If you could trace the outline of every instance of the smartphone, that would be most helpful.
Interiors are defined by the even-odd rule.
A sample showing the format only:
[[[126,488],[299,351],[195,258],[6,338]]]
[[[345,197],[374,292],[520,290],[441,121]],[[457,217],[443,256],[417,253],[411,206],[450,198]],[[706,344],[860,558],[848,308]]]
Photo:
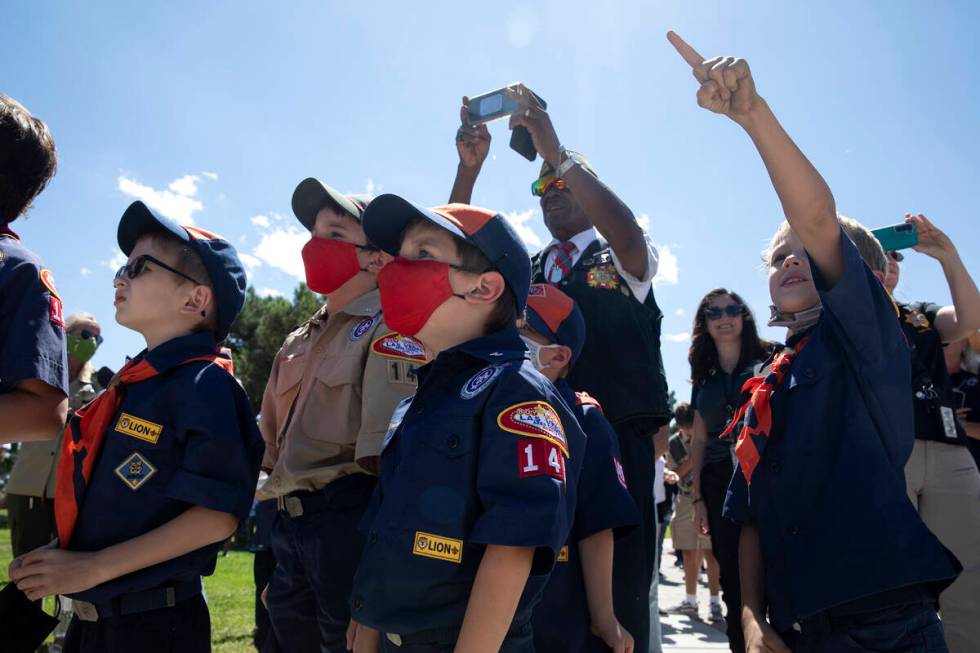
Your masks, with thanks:
[[[468,124],[472,126],[491,122],[511,115],[519,110],[521,105],[508,94],[509,90],[515,91],[520,90],[533,96],[543,108],[547,109],[547,103],[538,95],[518,81],[490,92],[468,99],[467,106],[469,117]],[[537,155],[530,133],[522,125],[512,129],[510,147],[530,161],[534,161]]]
[[[886,252],[910,248],[919,243],[918,242],[917,226],[913,223],[904,222],[897,224],[872,230],[872,233],[880,243]]]

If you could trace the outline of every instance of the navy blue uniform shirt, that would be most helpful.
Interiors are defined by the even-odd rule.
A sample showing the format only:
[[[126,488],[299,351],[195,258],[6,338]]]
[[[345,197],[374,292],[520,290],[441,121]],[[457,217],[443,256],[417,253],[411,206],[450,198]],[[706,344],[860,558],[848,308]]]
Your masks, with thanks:
[[[417,371],[419,391],[396,408],[381,456],[379,483],[361,525],[367,540],[354,582],[351,601],[353,619],[384,632],[406,634],[434,628],[460,628],[475,577],[487,544],[536,548],[528,584],[534,587],[521,599],[513,622],[527,622],[555,559],[568,536],[575,508],[576,490],[585,449],[585,437],[572,414],[551,383],[531,366],[516,328],[508,328],[446,350]]]
[[[756,524],[765,569],[770,617],[776,630],[785,630],[798,620],[843,603],[914,584],[933,582],[937,590],[948,585],[961,569],[953,556],[924,525],[906,495],[904,467],[914,444],[912,407],[908,391],[910,380],[909,349],[901,329],[892,300],[859,255],[856,246],[841,232],[844,275],[830,288],[814,265],[812,274],[824,308],[818,323],[808,332],[809,339],[772,397],[773,429],[749,487],[739,467],[735,469],[723,514],[737,521]]]
[[[95,551],[136,537],[167,523],[195,505],[235,515],[240,521],[249,515],[264,446],[247,396],[236,380],[218,365],[203,360],[180,365],[186,359],[215,353],[215,342],[212,332],[201,332],[168,341],[141,355],[160,373],[153,378],[123,386],[124,398],[104,437],[72,536],[70,550]],[[213,573],[219,542],[69,596],[91,602],[104,602],[118,595],[154,588],[170,581],[185,581]]]
[[[598,406],[578,402],[575,394],[565,380],[561,379],[555,385],[565,402],[574,407],[575,416],[586,435],[587,441],[578,488],[573,528],[548,581],[540,602],[534,609],[533,622],[535,645],[538,652],[579,650],[589,638],[591,624],[581,563],[577,543],[605,529],[613,529],[616,537],[623,536],[639,524],[640,518],[635,502],[629,493],[621,462],[616,434]]]
[[[13,391],[19,383],[36,378],[68,395],[67,353],[61,302],[55,291],[50,271],[44,268],[39,258],[8,231],[0,233],[0,394]]]

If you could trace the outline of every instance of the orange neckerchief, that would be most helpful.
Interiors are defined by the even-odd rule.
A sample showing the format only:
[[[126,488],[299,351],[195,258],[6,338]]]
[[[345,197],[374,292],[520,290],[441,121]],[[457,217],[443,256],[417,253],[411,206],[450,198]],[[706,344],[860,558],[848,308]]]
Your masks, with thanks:
[[[57,531],[61,548],[68,548],[84,495],[93,471],[94,464],[110,423],[122,404],[123,394],[120,390],[123,386],[144,381],[158,375],[158,371],[143,358],[138,362],[129,362],[120,370],[109,384],[108,389],[87,405],[75,412],[75,416],[70,419],[63,439],[60,459],[57,467],[55,507]],[[204,356],[190,358],[179,363],[181,365],[196,361],[206,361],[216,363],[230,373],[231,359],[218,353]]]
[[[803,348],[810,336],[808,336],[801,339],[793,349],[783,351],[775,356],[768,375],[753,377],[747,380],[742,387],[742,396],[746,397],[730,423],[720,437],[728,439],[737,425],[741,425],[735,449],[740,468],[748,483],[751,483],[751,476],[761,458],[772,429],[772,415],[771,398],[773,393],[782,382],[795,357]]]

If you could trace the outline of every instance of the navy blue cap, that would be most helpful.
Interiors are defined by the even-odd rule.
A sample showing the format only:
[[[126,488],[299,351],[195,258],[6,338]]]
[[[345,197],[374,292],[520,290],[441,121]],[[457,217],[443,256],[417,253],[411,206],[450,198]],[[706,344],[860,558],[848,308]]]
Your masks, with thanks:
[[[404,230],[414,218],[423,218],[477,247],[491,262],[493,269],[500,272],[515,298],[518,312],[522,312],[526,306],[531,274],[530,258],[518,235],[503,216],[487,209],[459,203],[440,206],[429,209],[418,207],[407,200],[393,194],[385,194],[376,198],[369,204],[362,217],[365,234],[370,242],[389,254],[398,255]]]
[[[558,288],[547,284],[534,284],[530,286],[526,316],[528,326],[554,343],[569,347],[572,352],[571,363],[573,366],[584,346],[586,336],[586,327],[584,318],[579,308],[574,300]]]
[[[226,338],[245,301],[246,273],[234,247],[226,240],[211,232],[192,226],[181,225],[151,210],[142,201],[135,201],[125,211],[120,221],[117,233],[117,241],[122,252],[128,256],[132,251],[140,237],[149,233],[161,232],[171,235],[190,246],[200,257],[208,272],[214,293],[214,301],[217,313],[216,339],[220,342]]]

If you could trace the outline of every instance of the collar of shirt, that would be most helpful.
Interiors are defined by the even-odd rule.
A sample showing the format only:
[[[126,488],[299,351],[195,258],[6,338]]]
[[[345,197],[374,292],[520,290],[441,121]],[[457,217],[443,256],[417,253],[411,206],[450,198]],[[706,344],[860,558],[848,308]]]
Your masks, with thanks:
[[[217,347],[212,331],[201,331],[184,336],[174,338],[163,343],[150,351],[145,350],[136,356],[134,360],[145,359],[161,374],[166,372],[191,358],[215,354]]]
[[[560,396],[566,403],[570,409],[574,412],[577,404],[577,399],[574,391],[564,378],[560,378],[553,383]]]
[[[360,316],[373,317],[381,310],[379,289],[375,288],[353,300],[339,312],[354,316]]]
[[[12,230],[7,226],[2,226],[0,229],[0,236],[7,236],[20,241],[20,237]]]
[[[576,263],[582,254],[594,241],[598,240],[598,233],[593,226],[571,237],[569,242],[573,243],[577,249],[572,258],[572,265]],[[561,241],[553,238],[543,251],[546,255],[550,254],[554,246],[565,241]]]

